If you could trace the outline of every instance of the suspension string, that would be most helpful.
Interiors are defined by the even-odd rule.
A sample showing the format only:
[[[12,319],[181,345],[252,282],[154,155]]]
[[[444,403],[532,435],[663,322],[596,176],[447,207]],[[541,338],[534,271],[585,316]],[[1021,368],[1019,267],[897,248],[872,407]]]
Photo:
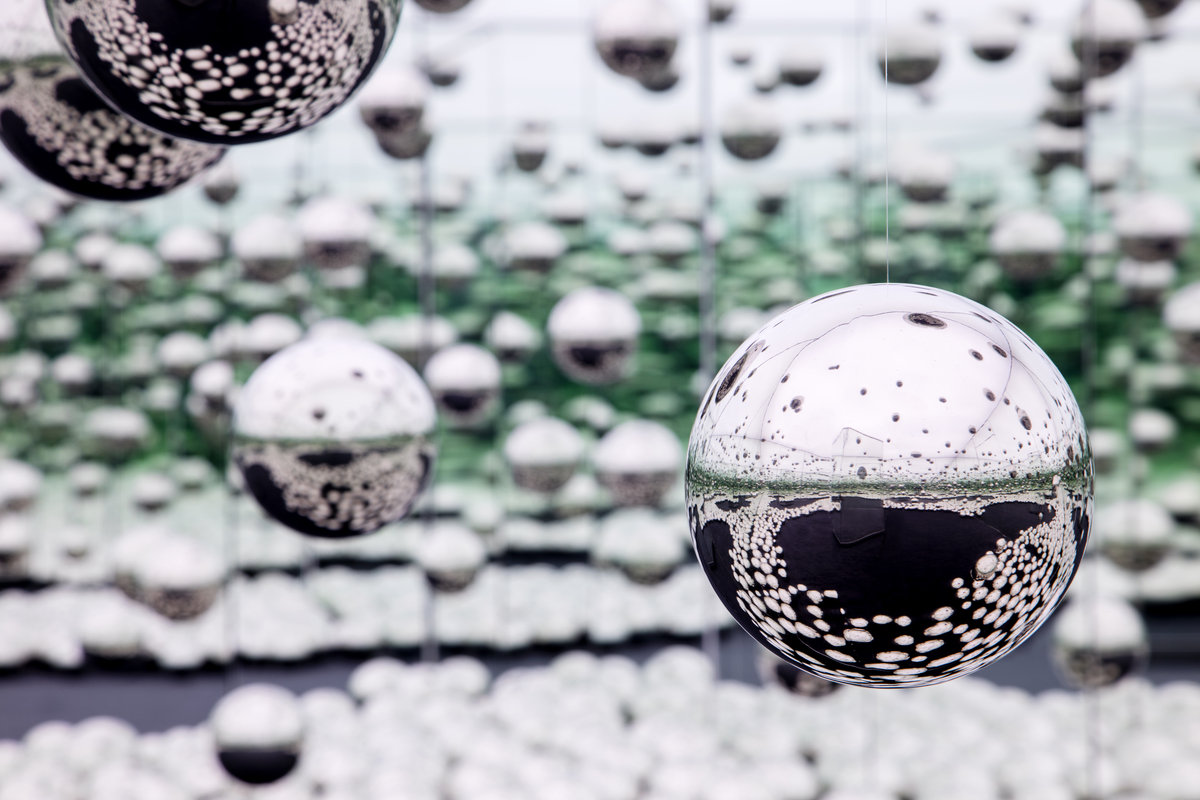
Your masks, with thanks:
[[[890,251],[891,247],[890,236],[890,140],[889,131],[890,127],[888,78],[889,74],[889,10],[887,0],[884,1],[884,30],[883,34],[884,54],[884,77],[885,81],[884,92],[884,138],[885,152],[884,156],[885,202],[885,282],[890,284]]]

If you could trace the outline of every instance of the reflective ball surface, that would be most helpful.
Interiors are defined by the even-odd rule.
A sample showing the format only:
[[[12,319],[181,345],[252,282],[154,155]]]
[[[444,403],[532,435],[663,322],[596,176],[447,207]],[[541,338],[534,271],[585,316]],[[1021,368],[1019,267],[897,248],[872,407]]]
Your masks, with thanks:
[[[584,440],[572,425],[553,417],[542,417],[522,423],[510,433],[504,444],[504,455],[510,466],[514,483],[522,488],[541,493],[551,493],[563,487],[575,473],[584,453]]]
[[[263,0],[259,2],[225,2],[221,0],[169,0],[163,3],[140,0],[50,0],[48,6],[56,34],[83,76],[108,103],[138,123],[167,135],[210,144],[240,144],[276,138],[310,126],[341,106],[374,69],[388,48],[398,23],[401,0]]]
[[[298,762],[304,738],[304,721],[300,703],[292,693],[278,686],[260,683],[243,685],[223,697],[213,709],[209,721],[220,763],[230,775],[241,782],[256,785],[274,783],[289,774]]]
[[[425,380],[441,413],[455,427],[466,427],[478,424],[488,418],[494,411],[499,401],[502,377],[500,364],[491,352],[472,344],[456,344],[438,351],[430,359],[424,369]]]
[[[592,457],[598,482],[611,493],[615,506],[657,506],[678,479],[683,456],[681,444],[673,432],[660,423],[647,420],[632,420],[621,424],[609,431],[596,445]]]
[[[1056,268],[1067,240],[1066,230],[1058,219],[1044,211],[1033,209],[1012,212],[1000,218],[989,235],[989,248],[992,255],[1008,275],[1015,281],[1028,282],[1047,276]]]
[[[1041,625],[1061,599],[1083,553],[1091,520],[1092,466],[1082,415],[1062,375],[1029,338],[991,310],[951,293],[912,284],[858,286],[821,295],[774,318],[737,349],[709,388],[694,426],[688,450],[687,501],[694,545],[707,576],[728,610],[753,637],[781,657],[827,680],[873,687],[927,685],[969,673],[1009,652]]]
[[[927,23],[895,25],[889,29],[877,48],[877,57],[880,73],[891,84],[914,86],[922,83],[932,77],[940,65],[942,53],[941,37],[937,28]]]
[[[437,418],[433,400],[416,372],[398,357],[372,342],[358,339],[322,338],[298,342],[266,360],[253,374],[239,395],[234,412],[234,459],[245,478],[246,486],[266,512],[287,526],[307,535],[336,538],[367,534],[406,515],[431,478],[436,448],[430,438]]]
[[[39,179],[79,196],[108,201],[133,201],[159,196],[184,183],[222,157],[222,148],[172,139],[148,129],[112,110],[90,87],[64,55],[55,37],[43,4],[24,0],[8,0],[0,10],[0,86],[0,142]]]
[[[678,44],[680,35],[680,23],[671,6],[661,0],[611,0],[598,12],[593,29],[595,46],[601,58],[608,67],[618,74],[636,79],[659,74],[668,69]]]
[[[1148,659],[1149,651],[1146,627],[1139,612],[1127,601],[1118,597],[1085,595],[1072,600],[1056,618],[1053,628],[1053,661],[1061,676],[1074,687],[1091,689],[1110,685],[1138,671]]]
[[[625,295],[607,288],[585,287],[574,291],[562,298],[551,311],[547,324],[554,362],[571,378],[584,384],[601,385],[615,383],[626,377],[631,369],[641,329],[641,318],[635,306]]]

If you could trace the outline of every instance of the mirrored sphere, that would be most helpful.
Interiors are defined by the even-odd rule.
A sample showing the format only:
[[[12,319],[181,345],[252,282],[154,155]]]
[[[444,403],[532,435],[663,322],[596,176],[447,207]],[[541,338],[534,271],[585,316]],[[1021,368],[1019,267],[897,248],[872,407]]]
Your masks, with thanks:
[[[414,0],[418,6],[427,11],[434,13],[443,14],[452,13],[460,10],[469,4],[471,0]]]
[[[7,0],[0,11],[0,128],[0,141],[36,177],[75,195],[109,201],[130,201],[159,196],[192,178],[223,156],[221,148],[172,139],[150,130],[113,111],[95,93],[66,58],[53,33],[44,5],[30,0]]]
[[[464,525],[449,522],[435,525],[423,537],[416,550],[416,561],[423,571],[430,586],[436,591],[444,593],[455,593],[466,589],[474,580],[487,561],[487,548],[480,535]]]
[[[440,350],[430,358],[424,369],[425,380],[441,413],[451,425],[458,427],[472,426],[485,420],[494,412],[500,396],[501,384],[501,370],[499,362],[491,352],[472,344],[457,344]]]
[[[1129,572],[1138,573],[1152,568],[1162,561],[1173,548],[1174,521],[1166,507],[1144,497],[1110,503],[1097,509],[1095,528],[1095,537],[1102,553],[1117,566]]]
[[[568,249],[568,243],[564,235],[554,227],[542,222],[529,222],[516,225],[505,234],[504,244],[511,268],[542,273],[549,272],[558,260]]]
[[[771,155],[777,148],[783,136],[783,125],[774,110],[764,103],[747,101],[730,109],[721,123],[720,132],[722,142],[728,152],[739,159],[747,161],[756,161]]]
[[[1191,213],[1183,203],[1169,196],[1151,193],[1145,193],[1129,200],[1122,205],[1114,217],[1113,226],[1118,237],[1121,250],[1127,256],[1138,261],[1151,262],[1176,259],[1193,230],[1193,221]]]
[[[189,225],[180,225],[169,229],[157,240],[156,249],[159,256],[167,265],[171,272],[176,278],[183,279],[192,277],[221,258],[222,254],[222,246],[219,238],[212,232],[200,227]]]
[[[541,346],[541,333],[522,317],[507,311],[501,311],[490,322],[484,332],[484,339],[487,346],[494,351],[498,359],[505,364],[514,364],[523,362]]]
[[[304,253],[304,244],[294,226],[284,217],[272,214],[268,214],[254,218],[237,229],[232,235],[230,245],[233,254],[241,264],[246,276],[254,280],[272,283],[282,280],[295,272]]]
[[[989,235],[989,247],[992,255],[1013,281],[1028,282],[1044,277],[1054,271],[1066,242],[1066,232],[1061,222],[1051,214],[1038,210],[1021,210],[1007,214],[999,219]]]
[[[952,293],[915,285],[862,285],[821,295],[774,318],[736,350],[709,388],[694,426],[688,450],[687,499],[695,549],[714,589],[741,625],[774,653],[825,679],[867,686],[926,685],[965,674],[1006,654],[1041,624],[1060,600],[1077,568],[1090,527],[1092,486],[1091,455],[1079,408],[1059,371],[1028,337],[993,311]]]
[[[370,254],[370,237],[376,223],[375,217],[367,208],[345,198],[328,196],[311,199],[299,210],[296,219],[296,226],[303,241],[305,256],[321,269],[334,270],[367,264]]]
[[[1019,45],[1021,32],[1018,22],[1012,15],[998,12],[978,23],[969,33],[969,42],[973,53],[982,61],[993,63],[1005,61],[1014,54]]]
[[[880,72],[889,83],[913,86],[925,82],[936,72],[940,64],[942,47],[940,34],[936,27],[923,23],[895,25],[886,34],[876,50]]]
[[[549,316],[547,326],[554,362],[571,378],[584,384],[601,385],[614,383],[624,378],[631,369],[641,330],[641,317],[633,303],[624,295],[608,288],[587,287],[571,292],[556,303]]]
[[[37,226],[27,215],[5,204],[0,204],[0,296],[8,294],[19,282],[30,262],[43,244],[43,237]]]
[[[1105,77],[1118,71],[1129,62],[1138,43],[1147,36],[1146,18],[1134,0],[1089,0],[1083,6],[1073,23],[1071,33],[1071,44],[1074,54],[1083,64],[1086,72],[1093,77]]]
[[[1200,364],[1200,282],[1193,282],[1175,291],[1167,301],[1163,310],[1163,325],[1173,335],[1182,362],[1193,365]]]
[[[244,476],[246,486],[266,512],[291,528],[308,535],[336,538],[367,534],[406,515],[431,478],[436,447],[430,438],[437,420],[433,401],[421,378],[403,360],[373,342],[357,339],[322,338],[298,342],[266,360],[253,374],[239,394],[234,411],[234,459]]]
[[[562,488],[575,473],[584,453],[584,440],[574,426],[554,417],[542,417],[525,422],[515,428],[505,440],[504,455],[510,466],[514,483],[522,488],[541,493],[550,493]]]
[[[617,74],[637,79],[659,73],[668,68],[678,44],[681,24],[670,6],[661,0],[611,0],[600,11],[595,20],[593,29],[595,46],[604,63]]]
[[[137,588],[137,598],[166,618],[174,620],[185,620],[195,618],[209,609],[218,597],[225,571],[221,558],[211,547],[194,538],[175,533],[163,533],[148,546],[137,553],[131,564],[133,581]]]
[[[409,68],[382,71],[371,79],[359,97],[358,103],[362,121],[378,136],[395,135],[414,132],[419,126],[424,114],[426,102],[426,82],[416,70]]]
[[[132,119],[165,135],[212,144],[241,144],[271,139],[311,126],[342,105],[370,74],[389,47],[399,18],[401,0],[275,0],[230,3],[213,0],[186,0],[148,3],[137,0],[50,0],[48,6],[56,34],[83,76],[108,103]]]
[[[1127,601],[1118,597],[1085,595],[1074,599],[1056,616],[1053,628],[1054,641],[1053,658],[1055,666],[1066,681],[1077,688],[1097,688],[1111,684],[1139,670],[1148,658],[1149,653],[1146,628],[1139,612]]]
[[[241,686],[223,697],[213,709],[209,721],[220,763],[231,776],[244,783],[259,785],[272,783],[288,775],[298,762],[304,739],[304,721],[300,703],[292,693],[278,686],[258,683]]]
[[[611,493],[615,505],[622,506],[657,506],[678,479],[683,457],[682,446],[673,432],[660,423],[647,420],[631,420],[611,429],[595,446],[592,457],[598,482]]]

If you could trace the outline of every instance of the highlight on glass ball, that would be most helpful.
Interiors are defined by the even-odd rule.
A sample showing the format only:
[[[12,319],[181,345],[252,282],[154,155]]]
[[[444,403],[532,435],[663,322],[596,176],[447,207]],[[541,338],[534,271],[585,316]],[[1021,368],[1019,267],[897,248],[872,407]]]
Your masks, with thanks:
[[[400,0],[305,1],[283,0],[249,4],[175,2],[148,7],[133,0],[52,0],[47,4],[57,36],[84,78],[110,105],[138,123],[169,136],[216,145],[243,144],[275,138],[311,126],[340,107],[369,76],[387,50],[399,22]]]
[[[368,534],[407,515],[431,479],[436,450],[432,435],[437,420],[434,402],[422,380],[406,362],[380,346],[357,338],[326,338],[297,342],[269,358],[253,373],[237,397],[233,423],[233,457],[250,492],[266,512],[285,525],[311,537],[338,538]]]
[[[1048,618],[1071,582],[1088,538],[1092,508],[1092,464],[1081,412],[1061,373],[1031,339],[995,312],[947,291],[912,285],[862,285],[821,295],[788,310],[748,338],[723,367],[702,401],[688,448],[687,481],[688,510],[697,556],[726,608],[756,640],[789,662],[829,680],[865,686],[916,686],[937,683],[971,672],[1011,651]]]

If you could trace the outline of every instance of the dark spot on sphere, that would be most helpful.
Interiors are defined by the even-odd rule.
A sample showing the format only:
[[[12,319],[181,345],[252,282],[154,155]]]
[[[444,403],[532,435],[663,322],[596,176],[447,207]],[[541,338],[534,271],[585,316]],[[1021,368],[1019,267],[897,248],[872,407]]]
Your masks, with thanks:
[[[1031,419],[1026,415],[1022,415],[1020,419],[1022,426],[1028,431],[1030,431],[1032,427]]]
[[[975,350],[971,349],[969,352],[974,359],[981,361],[983,360],[982,354]]]
[[[936,328],[946,328],[946,323],[940,319],[929,314],[921,313],[913,313],[906,315],[905,319],[912,324],[923,327]]]
[[[313,418],[317,420],[322,420],[325,416],[326,413],[324,409],[313,409],[312,414]]]
[[[790,404],[789,404],[793,411],[797,412],[801,410],[803,404],[804,398],[801,396],[796,396],[791,400]]]
[[[781,380],[781,384],[787,383],[788,379],[789,379],[790,375],[785,374],[782,378]]]
[[[357,379],[361,379],[364,377],[364,373],[360,370],[352,370],[352,376]]]
[[[903,386],[903,382],[901,381],[897,381],[896,384],[897,387],[901,387]]]
[[[866,479],[867,475],[867,471],[864,466],[860,466],[857,471],[857,477],[861,479]]]
[[[893,422],[898,422],[900,417],[899,418],[899,414],[893,414],[892,419]]]
[[[867,394],[867,390],[866,388],[862,388],[860,391],[860,395],[865,395]]]
[[[996,397],[992,391],[988,389],[985,389],[984,392],[986,398],[990,401],[995,401]]]
[[[1005,350],[993,343],[991,345],[992,349],[996,352],[1002,357],[1007,358],[1007,354]]]

